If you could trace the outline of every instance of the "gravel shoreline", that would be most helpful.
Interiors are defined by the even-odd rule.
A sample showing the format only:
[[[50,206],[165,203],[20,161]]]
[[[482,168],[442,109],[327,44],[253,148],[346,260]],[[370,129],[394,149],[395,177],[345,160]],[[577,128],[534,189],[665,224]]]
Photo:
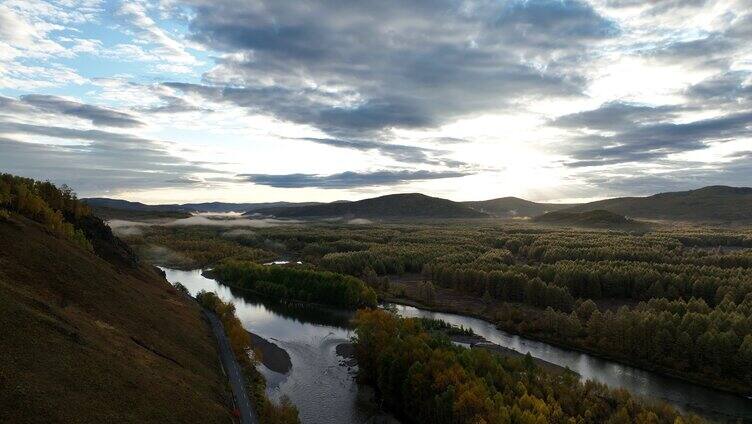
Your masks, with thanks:
[[[251,338],[252,346],[261,352],[261,361],[266,367],[275,372],[282,374],[286,374],[291,370],[292,366],[291,360],[289,355],[286,351],[270,341],[251,332],[248,332]]]

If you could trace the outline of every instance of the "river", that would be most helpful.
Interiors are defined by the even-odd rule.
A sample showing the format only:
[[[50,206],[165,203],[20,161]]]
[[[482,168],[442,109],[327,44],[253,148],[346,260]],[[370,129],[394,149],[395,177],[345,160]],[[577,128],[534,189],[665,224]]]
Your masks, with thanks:
[[[200,270],[184,271],[163,268],[170,283],[180,282],[194,295],[201,290],[214,291],[222,300],[232,302],[235,306],[237,315],[245,329],[258,335],[286,350],[290,356],[293,368],[286,374],[277,373],[260,364],[259,368],[267,381],[267,392],[272,399],[278,400],[284,394],[298,407],[301,421],[305,423],[365,423],[382,415],[372,402],[372,391],[357,384],[354,378],[355,368],[349,370],[334,350],[338,344],[348,342],[353,334],[348,325],[352,312],[317,308],[291,308],[271,302],[266,302],[220,284],[214,280],[202,276]]]
[[[246,329],[273,342],[288,352],[293,365],[291,371],[285,375],[276,373],[261,365],[261,370],[268,382],[268,392],[273,399],[286,394],[298,408],[303,423],[364,423],[381,414],[373,404],[371,391],[358,385],[353,378],[354,370],[347,367],[335,351],[336,346],[349,340],[353,335],[348,323],[352,313],[326,309],[292,309],[251,297],[202,276],[200,270],[182,271],[163,268],[170,283],[181,282],[194,295],[200,290],[215,291],[223,300],[235,303],[236,312]],[[404,317],[428,317],[469,328],[489,341],[575,371],[584,379],[591,379],[614,387],[624,388],[637,395],[652,399],[662,399],[685,411],[691,411],[720,421],[741,418],[745,421],[752,421],[752,400],[718,391],[603,359],[587,354],[514,335],[500,330],[486,321],[461,315],[429,311],[405,305],[388,305]]]

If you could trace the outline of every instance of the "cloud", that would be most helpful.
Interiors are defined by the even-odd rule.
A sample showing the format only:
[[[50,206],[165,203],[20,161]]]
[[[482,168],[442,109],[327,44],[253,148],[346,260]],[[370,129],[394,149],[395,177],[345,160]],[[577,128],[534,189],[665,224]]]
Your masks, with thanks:
[[[578,43],[609,38],[619,35],[620,30],[617,24],[602,17],[587,3],[574,1],[511,1],[497,20],[496,25],[508,31],[508,39],[513,40],[522,45],[548,49],[568,49],[573,42]]]
[[[732,2],[722,5],[713,5],[703,1],[685,2],[681,5],[671,2],[657,2],[661,7],[653,7],[641,16],[652,15],[656,19],[646,19],[644,23],[648,25],[658,25],[657,29],[648,27],[654,38],[657,34],[661,37],[657,43],[649,43],[640,51],[643,56],[670,64],[682,66],[687,71],[692,69],[726,71],[749,53],[748,42],[752,36],[752,13],[749,13],[749,3],[744,1],[736,5]],[[699,22],[706,24],[705,28],[693,26]],[[697,17],[705,18],[700,22]],[[714,15],[713,6],[717,7]],[[706,23],[712,21],[712,26]]]
[[[78,37],[78,31],[71,29],[72,35],[62,33],[70,29],[67,25],[82,24],[92,21],[101,11],[99,0],[73,0],[61,2],[45,2],[34,0],[26,1],[7,1],[0,4],[0,88],[9,88],[21,91],[27,91],[32,89],[63,86],[67,84],[83,84],[87,79],[78,74],[77,70],[54,61],[61,59],[70,59],[81,53],[90,52],[97,47],[95,41]]]
[[[83,130],[68,128],[5,122],[0,120],[0,169],[6,172],[70,185],[81,194],[91,195],[129,190],[197,186],[205,183],[192,176],[197,173],[218,174],[216,170],[175,156],[168,151],[168,143],[143,138],[131,135],[98,130]],[[55,142],[40,141],[39,136],[50,138]],[[71,140],[64,143],[59,140]]]
[[[606,103],[595,109],[564,115],[553,120],[552,124],[559,127],[567,128],[599,130],[625,130],[640,124],[662,121],[676,117],[677,107],[669,106],[658,107],[624,102],[616,101]]]
[[[125,1],[118,10],[117,14],[127,19],[136,31],[136,34],[140,39],[153,44],[157,46],[155,52],[158,56],[162,56],[166,61],[180,63],[184,65],[193,65],[198,63],[195,57],[186,51],[184,43],[173,38],[150,17],[145,6],[137,2],[129,1]]]
[[[158,94],[161,104],[140,109],[141,111],[149,113],[162,113],[167,114],[202,111],[208,113],[212,112],[211,109],[198,106],[190,102],[183,98],[177,96],[160,93]]]
[[[582,180],[593,187],[593,195],[598,197],[622,195],[626,193],[632,195],[650,195],[655,193],[695,189],[711,185],[752,186],[752,154],[747,153],[741,156],[735,155],[731,161],[711,164],[700,162],[684,162],[665,163],[665,169],[658,172],[634,172],[634,168],[630,167],[617,168],[610,171],[582,174]]]
[[[444,157],[448,152],[435,149],[428,149],[414,146],[388,143],[370,140],[355,140],[324,138],[315,138],[309,137],[299,139],[320,144],[336,147],[364,151],[377,151],[400,162],[423,164],[440,165],[454,167],[458,167],[466,165],[465,163]]]
[[[570,156],[571,160],[567,162],[567,166],[580,167],[611,165],[632,162],[647,164],[655,160],[664,159],[674,154],[707,148],[710,142],[724,142],[741,138],[752,136],[752,110],[730,111],[711,118],[679,121],[679,112],[690,107],[636,105],[618,102],[609,102],[596,109],[562,116],[552,121],[552,125],[559,127],[579,130],[577,134],[572,135],[565,150]],[[712,87],[696,88],[699,93],[713,97],[719,95]]]
[[[752,106],[752,76],[750,72],[740,71],[730,71],[714,75],[702,81],[687,88],[685,92],[690,100],[706,106],[712,104],[733,107],[748,107]]]
[[[585,78],[574,62],[588,50],[583,47],[616,36],[618,28],[583,2],[547,0],[495,2],[415,1],[354,2],[310,1],[303,7],[294,2],[251,3],[233,0],[213,1],[187,1],[194,11],[189,27],[192,40],[225,54],[213,70],[204,76],[205,84],[179,86],[215,100],[229,101],[258,113],[270,114],[282,120],[313,125],[334,138],[364,139],[397,128],[419,128],[436,127],[460,117],[508,109],[519,99],[581,95]]]
[[[597,181],[588,172],[597,172],[605,188],[640,191],[651,182],[660,187],[731,178],[745,179],[745,142],[750,139],[752,104],[752,16],[746,0],[667,0],[648,2],[633,0],[385,0],[380,2],[323,0],[299,2],[262,0],[66,1],[14,0],[0,3],[0,89],[19,97],[0,97],[0,164],[23,174],[78,184],[92,190],[170,187],[200,187],[241,184],[236,167],[266,186],[332,188],[383,187],[423,179],[450,178],[487,170],[503,179],[498,171],[546,163],[546,173],[519,186],[569,184]],[[332,175],[334,156],[321,159],[315,174],[300,168],[279,169],[286,176],[251,173],[273,148],[275,140],[317,144],[356,152],[334,152],[337,157],[356,157],[363,168]],[[257,153],[232,164],[186,161],[170,152],[203,157],[232,155],[244,141]],[[170,134],[186,145],[162,142],[144,134]],[[443,196],[462,189],[460,182],[449,180]],[[289,164],[311,163],[294,152]],[[215,173],[212,166],[236,170],[232,173]],[[275,192],[256,187],[263,196]],[[81,96],[98,99],[87,105]]]
[[[29,134],[61,139],[82,140],[96,142],[118,143],[124,145],[128,144],[148,146],[157,144],[154,141],[124,133],[119,133],[93,129],[82,129],[54,126],[29,124],[0,120],[0,134]]]
[[[398,171],[381,170],[372,172],[346,172],[328,175],[304,174],[289,174],[283,175],[261,174],[244,174],[238,175],[255,184],[281,188],[303,188],[312,187],[326,189],[345,189],[358,187],[392,185],[413,181],[462,177],[470,174],[464,172],[446,171],[435,172],[423,170],[415,171],[402,170]]]
[[[141,126],[145,124],[132,115],[108,108],[81,103],[65,99],[57,96],[33,94],[21,96],[20,100],[25,103],[43,111],[59,114],[72,116],[91,121],[92,124],[113,127],[121,127],[125,128]]]

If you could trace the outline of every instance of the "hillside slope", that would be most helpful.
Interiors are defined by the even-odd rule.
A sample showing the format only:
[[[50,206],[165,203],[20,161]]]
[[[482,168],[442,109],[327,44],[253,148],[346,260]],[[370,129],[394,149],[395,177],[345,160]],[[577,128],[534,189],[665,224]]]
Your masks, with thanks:
[[[658,194],[646,197],[630,197],[610,199],[579,205],[564,210],[571,212],[579,212],[597,210],[605,210],[630,217],[641,218],[698,221],[752,221],[752,188],[720,186],[708,186],[700,189],[680,192],[671,192]]]
[[[514,197],[505,197],[483,201],[470,201],[461,203],[475,210],[495,216],[500,217],[534,217],[546,213],[572,207],[572,204],[538,203]]]
[[[378,219],[385,218],[398,219],[421,218],[476,218],[487,217],[487,214],[474,210],[462,204],[445,199],[432,197],[417,193],[396,194],[350,202],[337,202],[317,205],[281,208],[273,208],[261,209],[255,212],[283,218],[336,217],[351,218],[365,218]]]
[[[216,343],[197,306],[179,295],[154,268],[138,264],[125,247],[107,240],[106,233],[93,241],[95,253],[57,236],[41,225],[17,214],[0,218],[0,327],[2,334],[0,351],[0,422],[29,423],[175,422],[230,422],[228,398],[215,347]]]

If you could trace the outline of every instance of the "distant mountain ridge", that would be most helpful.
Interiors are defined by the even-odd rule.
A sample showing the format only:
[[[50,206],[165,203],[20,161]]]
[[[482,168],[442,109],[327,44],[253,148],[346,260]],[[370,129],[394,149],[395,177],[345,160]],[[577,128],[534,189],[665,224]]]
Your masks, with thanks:
[[[388,195],[351,202],[337,202],[324,204],[281,208],[268,208],[256,210],[257,213],[272,215],[279,218],[323,218],[332,217],[377,219],[382,218],[430,218],[446,219],[457,218],[479,218],[488,217],[488,214],[475,210],[463,204],[440,198],[432,197],[417,193]]]
[[[263,208],[279,207],[302,206],[317,204],[316,202],[303,202],[299,203],[291,202],[272,202],[250,203],[213,202],[195,203],[173,204],[164,204],[150,205],[139,202],[135,202],[118,199],[106,198],[86,198],[81,200],[93,207],[101,207],[113,209],[146,212],[211,212],[216,213],[239,212],[246,212]]]
[[[168,214],[199,212],[244,212],[248,216],[256,214],[273,216],[281,218],[325,218],[329,217],[380,218],[398,219],[405,218],[486,218],[490,217],[511,218],[519,217],[532,218],[551,212],[562,211],[576,213],[601,210],[631,218],[655,219],[685,221],[742,222],[752,221],[752,187],[709,186],[695,190],[661,193],[644,197],[624,197],[579,204],[538,203],[514,197],[504,197],[490,200],[457,202],[416,193],[388,195],[356,201],[338,201],[330,203],[304,203],[282,202],[260,203],[230,203],[218,202],[152,205],[115,199],[99,198],[82,199],[104,217],[115,211],[132,211]]]
[[[752,221],[752,187],[708,186],[700,189],[677,192],[661,193],[645,197],[626,197],[603,200],[574,206],[563,210],[569,212],[580,212],[596,210],[600,209],[633,218],[641,218],[692,221]]]
[[[531,217],[541,215],[545,213],[568,208],[574,206],[573,204],[538,203],[515,197],[501,197],[503,198],[492,199],[484,201],[471,201],[461,202],[473,209],[493,216],[510,218],[515,217]]]

